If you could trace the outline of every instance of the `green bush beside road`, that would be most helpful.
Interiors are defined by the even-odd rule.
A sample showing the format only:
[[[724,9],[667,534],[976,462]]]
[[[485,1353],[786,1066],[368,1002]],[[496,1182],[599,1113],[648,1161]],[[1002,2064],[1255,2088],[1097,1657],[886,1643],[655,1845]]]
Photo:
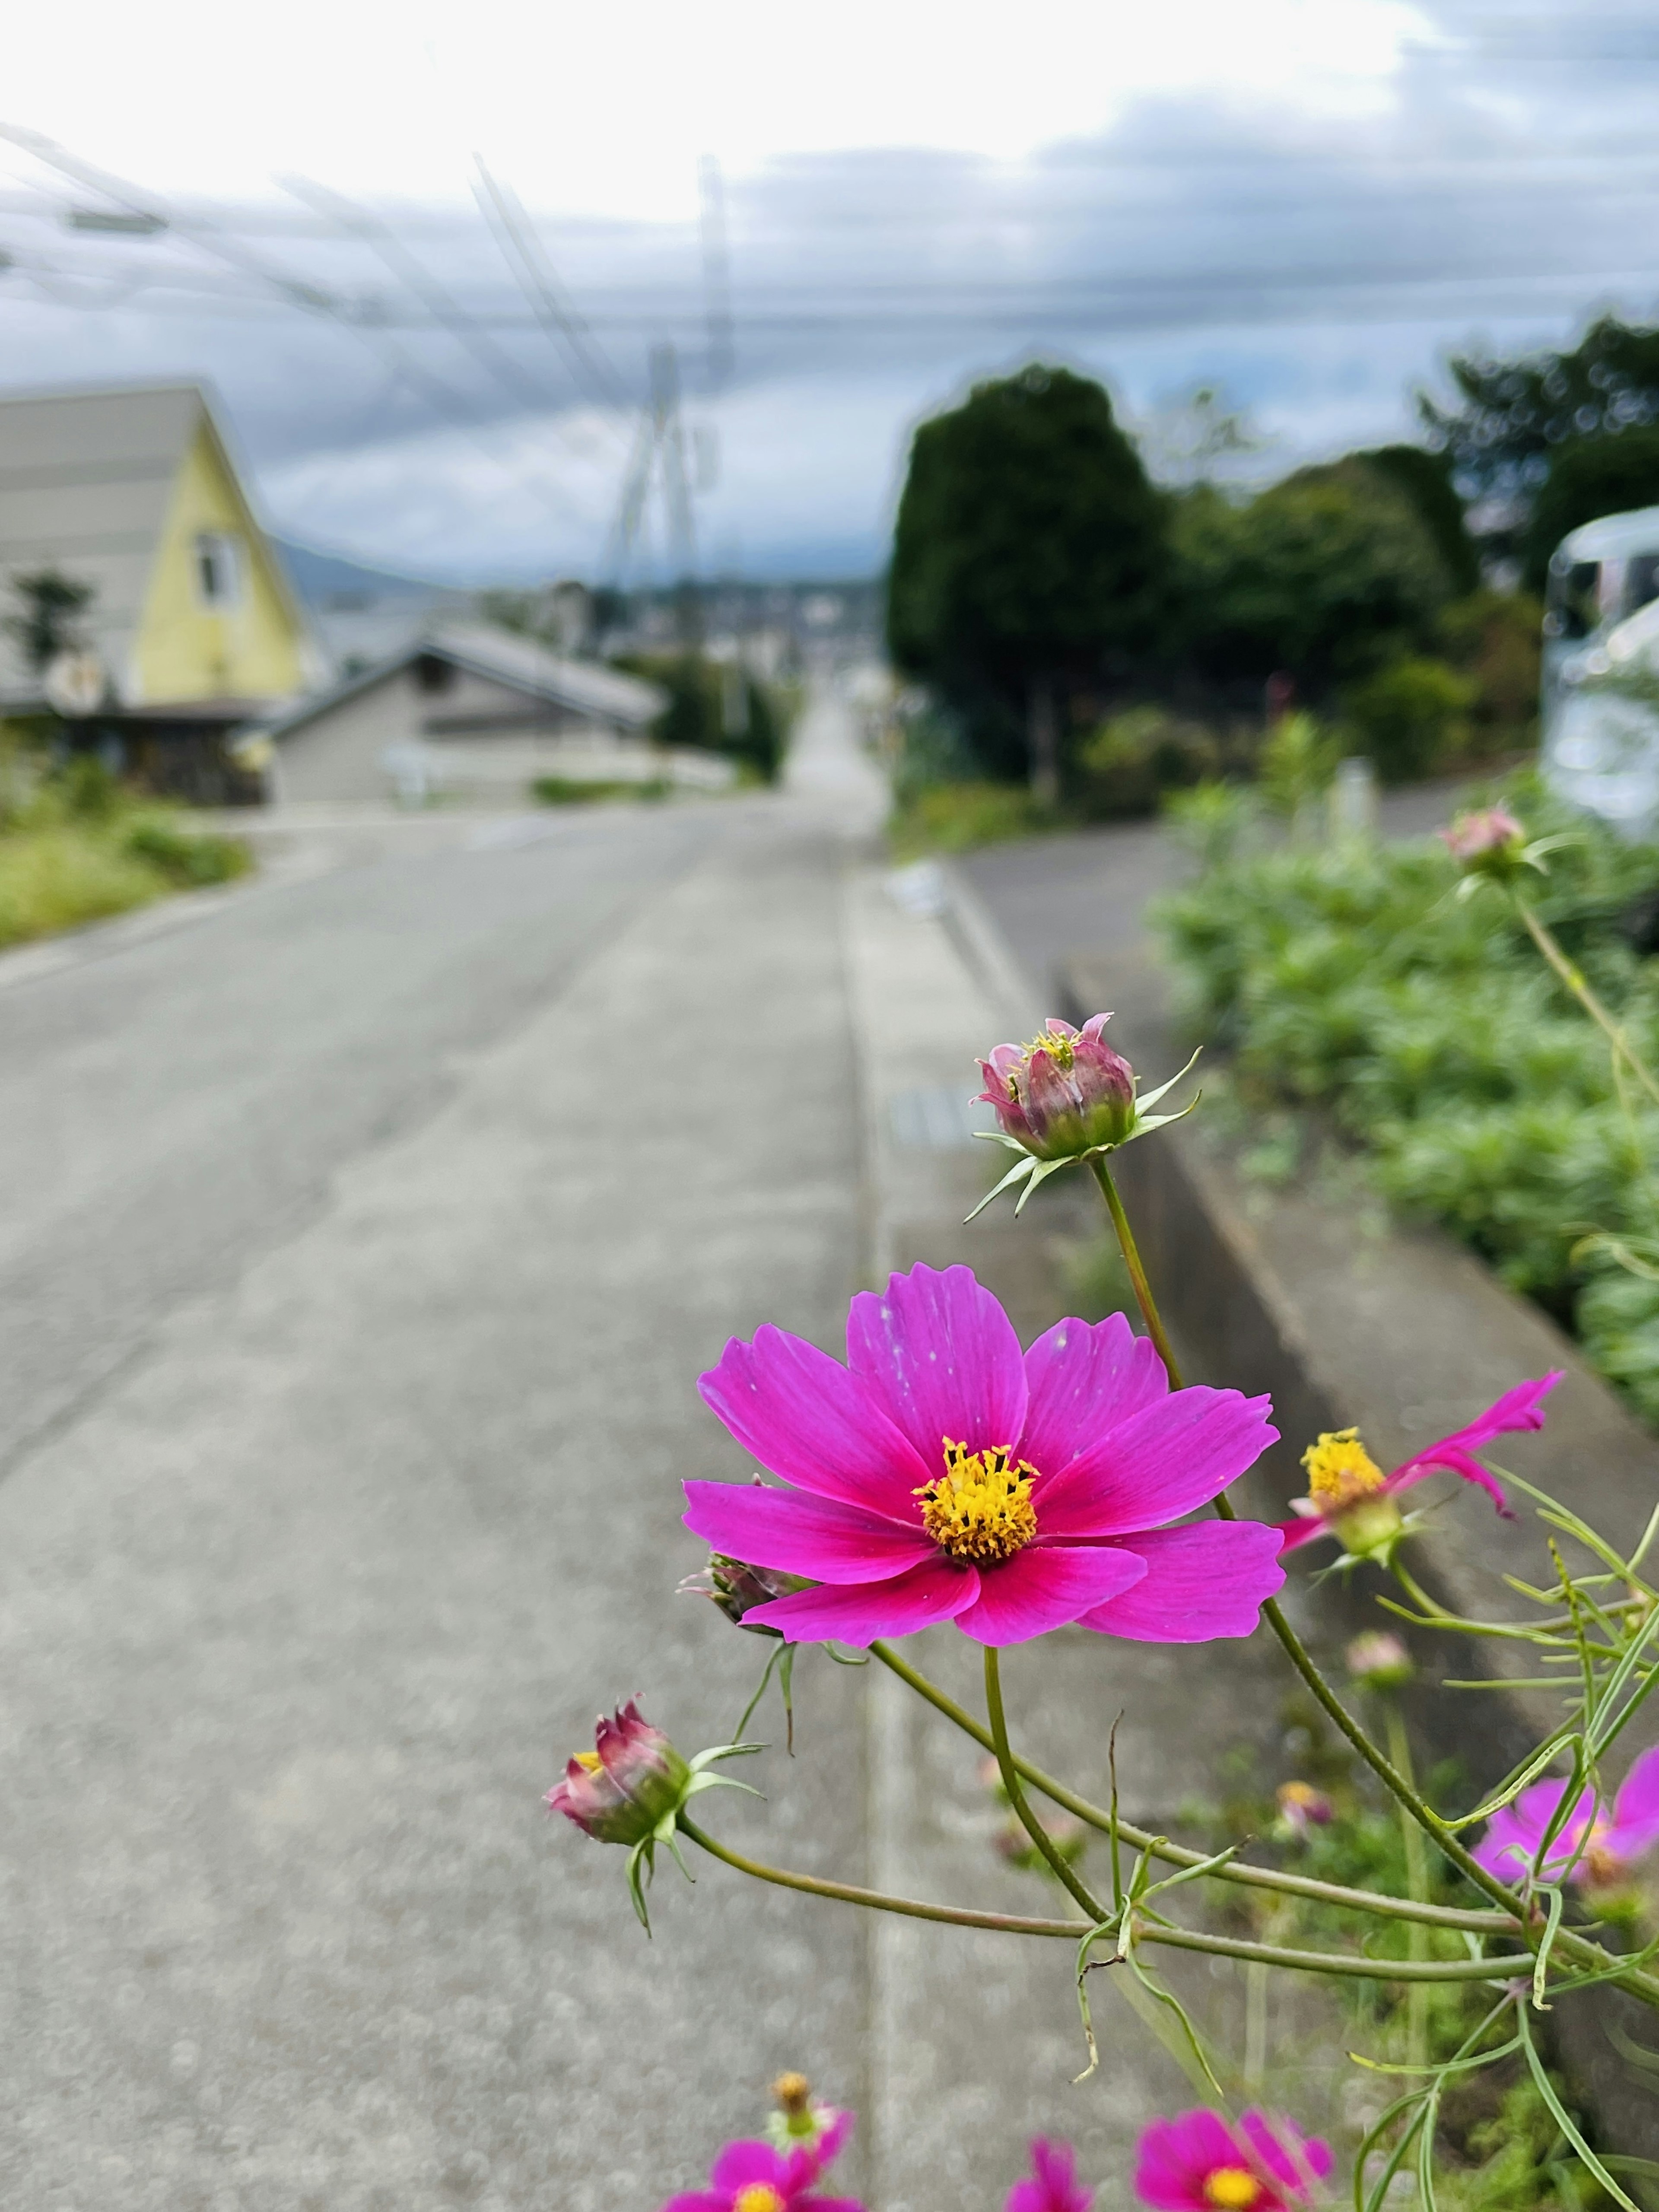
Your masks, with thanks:
[[[1440,1222],[1579,1336],[1589,1358],[1651,1421],[1659,1417],[1659,1115],[1619,1094],[1604,1041],[1543,967],[1515,915],[1497,894],[1457,901],[1454,866],[1437,840],[1388,848],[1355,841],[1247,849],[1205,823],[1210,861],[1190,887],[1164,902],[1158,914],[1204,1037],[1232,1053],[1236,1082],[1254,1105],[1284,1116],[1266,1173],[1295,1174],[1316,1139],[1296,1109],[1317,1109],[1367,1158],[1379,1190],[1406,1212]],[[1565,835],[1534,895],[1537,908],[1646,1059],[1659,1047],[1659,848],[1625,845],[1590,822],[1558,813],[1529,782],[1514,794],[1533,832]]]
[[[81,762],[28,787],[14,758],[0,780],[0,947],[44,937],[127,911],[175,892],[225,882],[243,873],[252,866],[246,847],[238,840],[193,829],[179,811],[136,801],[92,763]]]

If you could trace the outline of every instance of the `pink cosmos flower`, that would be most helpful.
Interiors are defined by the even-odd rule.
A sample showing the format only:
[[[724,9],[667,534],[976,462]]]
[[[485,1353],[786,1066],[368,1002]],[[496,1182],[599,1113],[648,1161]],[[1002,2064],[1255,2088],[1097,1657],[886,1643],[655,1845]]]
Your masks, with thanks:
[[[1463,812],[1437,833],[1454,859],[1464,864],[1475,863],[1518,844],[1525,838],[1524,826],[1504,807],[1495,806]]]
[[[1570,1878],[1583,1887],[1605,1888],[1618,1885],[1659,1840],[1659,1746],[1638,1756],[1616,1796],[1610,1818],[1596,1818],[1594,1792],[1582,1791],[1543,1863],[1542,1879],[1558,1880],[1583,1846]],[[1568,1786],[1564,1780],[1547,1780],[1534,1785],[1493,1817],[1472,1855],[1480,1865],[1504,1881],[1517,1887],[1532,1871],[1547,1829]]]
[[[685,1523],[720,1553],[811,1578],[818,1585],[749,1610],[744,1621],[776,1626],[789,1641],[836,1639],[860,1646],[951,1619],[980,1644],[1010,1645],[1070,1622],[1139,1641],[1192,1642],[1249,1634],[1263,1600],[1281,1587],[1278,1531],[1247,1521],[1170,1525],[1224,1491],[1275,1438],[1268,1400],[1203,1387],[1172,1392],[1157,1352],[1118,1314],[1095,1326],[1071,1319],[1052,1328],[1024,1354],[1004,1310],[964,1266],[939,1272],[921,1265],[851,1304],[846,1367],[811,1345],[766,1326],[750,1344],[733,1340],[699,1388],[736,1439],[789,1488],[690,1480]]]
[[[1029,2146],[1033,2170],[1032,2175],[1016,2183],[1006,2201],[1005,2212],[1091,2212],[1095,2192],[1077,2184],[1075,2151],[1070,2144],[1038,2138]]]
[[[1538,1379],[1524,1381],[1504,1394],[1471,1424],[1419,1451],[1386,1476],[1365,1450],[1356,1429],[1322,1433],[1304,1455],[1311,1494],[1292,1503],[1296,1518],[1279,1525],[1287,1551],[1328,1534],[1338,1536],[1352,1555],[1384,1547],[1400,1534],[1403,1525],[1393,1496],[1443,1468],[1486,1490],[1501,1515],[1510,1517],[1503,1489],[1474,1455],[1501,1434],[1540,1430],[1545,1421],[1542,1401],[1562,1377],[1559,1370]]]
[[[813,2149],[800,2145],[785,2151],[760,2140],[742,2140],[726,2144],[712,2167],[710,2190],[676,2195],[663,2209],[663,2212],[865,2212],[858,2200],[815,2195],[814,2185],[843,2145],[853,2126],[853,2115],[842,2112]]]
[[[567,1765],[565,1777],[545,1797],[549,1810],[562,1813],[589,1836],[605,1842],[635,1844],[651,1834],[664,1814],[683,1802],[693,1773],[665,1735],[647,1723],[632,1698],[609,1719],[601,1714],[596,1723],[595,1750],[574,1754]]]
[[[1080,1031],[1059,1017],[1048,1019],[1045,1034],[1025,1046],[1002,1043],[979,1064],[987,1085],[980,1099],[994,1106],[1002,1131],[1041,1159],[1060,1158],[1122,1141],[1134,1123],[1136,1081],[1129,1064],[1101,1040],[1109,1013],[1100,1013],[1088,1020]]]
[[[1330,2173],[1333,2162],[1328,2145],[1318,2138],[1305,2138],[1291,2121],[1247,2110],[1235,2129],[1216,2112],[1198,2108],[1170,2120],[1155,2120],[1144,2130],[1138,2145],[1135,2189],[1142,2202],[1159,2212],[1293,2212],[1310,2201],[1315,2184]]]

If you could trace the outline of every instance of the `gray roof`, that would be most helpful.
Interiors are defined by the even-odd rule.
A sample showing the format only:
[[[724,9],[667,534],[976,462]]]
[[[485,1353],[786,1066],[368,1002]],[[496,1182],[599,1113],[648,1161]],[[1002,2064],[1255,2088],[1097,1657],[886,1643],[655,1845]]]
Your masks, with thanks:
[[[443,624],[429,629],[377,664],[331,690],[303,702],[264,726],[270,735],[281,738],[425,655],[436,655],[473,674],[512,688],[529,696],[627,730],[643,730],[665,713],[670,700],[659,687],[599,664],[560,656],[527,639],[483,624]]]
[[[65,391],[0,398],[0,582],[15,573],[50,566],[96,587],[87,620],[89,638],[119,685],[126,667],[174,480],[198,425],[205,419],[240,484],[240,472],[203,387],[187,383]],[[40,686],[9,634],[0,634],[0,695],[37,696]],[[292,602],[287,581],[273,557],[276,588]]]

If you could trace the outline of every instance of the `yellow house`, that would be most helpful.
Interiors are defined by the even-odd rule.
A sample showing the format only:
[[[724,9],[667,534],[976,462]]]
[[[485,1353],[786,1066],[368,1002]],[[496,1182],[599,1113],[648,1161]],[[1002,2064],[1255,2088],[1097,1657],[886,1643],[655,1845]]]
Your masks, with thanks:
[[[300,606],[255,514],[205,391],[193,384],[59,392],[0,400],[0,594],[19,612],[15,579],[48,570],[92,590],[77,641],[96,659],[82,662],[77,726],[158,781],[208,798],[225,736],[239,725],[268,714],[320,680],[323,668]],[[9,628],[0,641],[0,713],[39,710],[52,696],[52,683]]]

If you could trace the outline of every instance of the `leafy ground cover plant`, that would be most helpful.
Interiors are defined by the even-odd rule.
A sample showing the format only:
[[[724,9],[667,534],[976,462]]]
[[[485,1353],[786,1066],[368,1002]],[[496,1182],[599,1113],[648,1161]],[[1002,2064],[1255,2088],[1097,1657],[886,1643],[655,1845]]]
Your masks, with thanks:
[[[1558,809],[1528,778],[1509,784],[1509,802],[1538,834],[1547,874],[1530,869],[1520,905],[1488,878],[1482,896],[1457,896],[1462,864],[1440,838],[1390,846],[1358,839],[1260,842],[1232,803],[1194,824],[1207,855],[1194,882],[1161,906],[1160,922],[1188,987],[1189,1014],[1201,1035],[1231,1052],[1241,1103],[1254,1120],[1273,1107],[1316,1108],[1363,1148],[1388,1199],[1452,1231],[1580,1338],[1589,1356],[1649,1419],[1659,1420],[1659,1106],[1637,1072],[1659,1040],[1659,848],[1623,844],[1596,824]],[[1634,1054],[1625,1060],[1575,997],[1587,988]],[[1539,928],[1560,956],[1561,969],[1540,950]],[[1291,1143],[1283,1163],[1288,1172],[1306,1146]]]
[[[246,846],[238,840],[193,829],[179,810],[135,800],[93,763],[81,763],[37,783],[0,775],[0,946],[39,938],[122,913],[179,890],[201,888],[234,878],[252,866]]]
[[[845,1361],[767,1324],[701,1379],[708,1407],[772,1480],[686,1483],[686,1525],[714,1548],[700,1583],[726,1620],[774,1643],[734,1739],[684,1759],[633,1704],[600,1727],[548,1802],[594,1841],[626,1846],[632,1900],[645,1926],[655,1846],[692,1845],[738,1874],[817,1899],[1066,1947],[1087,2060],[1079,2081],[1098,2072],[1091,1980],[1135,1991],[1205,2092],[1205,2106],[1142,2136],[1142,2201],[1190,2212],[1280,2212],[1316,2201],[1334,2165],[1328,2146],[1255,2107],[1244,2067],[1210,2047],[1157,1962],[1169,1950],[1404,1994],[1405,2056],[1357,2054],[1388,2090],[1350,2159],[1355,2212],[1380,2212],[1408,2175],[1426,2212],[1446,2172],[1447,2118],[1475,2081],[1495,2087],[1499,2125],[1536,2142],[1506,2199],[1517,2211],[1547,2202],[1534,2169],[1575,2166],[1584,2178],[1551,2185],[1564,2207],[1596,2187],[1629,2212],[1658,2169],[1597,2149],[1547,2063],[1547,2015],[1562,1993],[1615,1990],[1659,2013],[1659,1941],[1634,1917],[1612,1937],[1606,1898],[1580,1910],[1610,1865],[1623,1877],[1651,1837],[1646,1766],[1613,1790],[1628,1731],[1659,1680],[1659,1589],[1646,1571],[1659,1510],[1628,1557],[1544,1492],[1492,1463],[1504,1435],[1541,1427],[1551,1377],[1521,1377],[1491,1407],[1389,1475],[1351,1429],[1309,1442],[1307,1510],[1277,1526],[1241,1517],[1227,1491],[1276,1436],[1267,1401],[1182,1378],[1111,1170],[1115,1152],[1175,1122],[1104,1041],[1105,1015],[993,1050],[981,1064],[1003,1143],[1018,1156],[999,1190],[1081,1165],[1100,1188],[1146,1331],[1064,1319],[1023,1351],[1001,1308],[966,1267],[915,1268],[852,1302]],[[1400,1856],[1344,1881],[1266,1860],[1243,1838],[1201,1850],[1121,1818],[1115,1783],[1101,1805],[1015,1751],[1003,1703],[1000,1655],[1064,1626],[1176,1648],[1269,1630],[1319,1723],[1399,1823]],[[712,1768],[763,1747],[742,1739],[782,1653],[860,1649],[994,1759],[1002,1796],[1062,1896],[1042,1916],[907,1898],[768,1863],[726,1844],[693,1797],[741,1784]],[[1278,1601],[1286,1537],[1310,1520],[1339,1547],[1335,1569],[1382,1585],[1395,1618],[1428,1632],[1527,1644],[1561,1717],[1479,1805],[1454,1811],[1417,1780],[1398,1711],[1377,1707],[1408,1659],[1370,1638],[1340,1687],[1316,1661]],[[1459,1618],[1426,1595],[1408,1565],[1419,1528],[1399,1498],[1431,1473],[1455,1477],[1473,1509],[1512,1515],[1511,1495],[1532,1501],[1547,1541],[1544,1583],[1513,1585],[1532,1611],[1504,1624]],[[1545,956],[1577,974],[1516,886],[1545,857],[1510,817],[1494,812],[1454,839],[1463,881],[1505,894]],[[696,2212],[785,2212],[816,2189],[817,2166],[781,2167],[752,2148],[717,2170]],[[897,1646],[913,1631],[949,1623],[981,1649],[984,1720],[937,1686]],[[1304,1844],[1334,1825],[1335,1800],[1312,1780],[1278,1792],[1279,1832]],[[1570,983],[1619,1061],[1655,1085],[1619,1026],[1579,978]],[[1107,1863],[1090,1864],[1038,1810],[1043,1800],[1093,1832]],[[1283,1905],[1331,1914],[1344,1935],[1326,1943],[1297,1941]],[[1064,2212],[1077,2212],[1073,2170],[1051,2160],[1031,2178]],[[1256,1923],[1232,1926],[1196,1902],[1211,1887]],[[1448,1991],[1469,2008],[1436,2038]]]

